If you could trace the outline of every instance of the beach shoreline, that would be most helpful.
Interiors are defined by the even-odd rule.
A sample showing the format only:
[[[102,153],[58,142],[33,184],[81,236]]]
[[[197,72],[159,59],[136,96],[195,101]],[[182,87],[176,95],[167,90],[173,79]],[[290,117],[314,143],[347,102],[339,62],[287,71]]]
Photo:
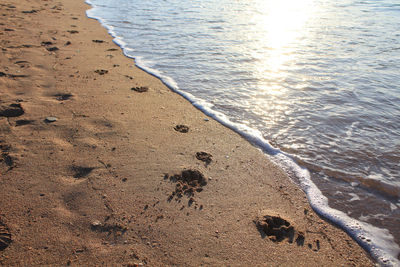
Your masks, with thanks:
[[[68,1],[9,1],[1,4],[1,68],[0,87],[2,115],[0,119],[2,160],[0,184],[4,192],[0,198],[0,221],[3,243],[0,253],[0,265],[102,265],[197,266],[284,265],[288,266],[349,265],[373,266],[373,262],[364,250],[343,231],[323,220],[310,208],[305,195],[289,178],[258,149],[254,147],[236,133],[203,114],[182,97],[168,89],[161,81],[134,66],[133,60],[125,57],[104,28],[95,20],[86,17],[85,10],[91,8],[80,0]],[[266,219],[277,217],[286,230],[267,237]]]

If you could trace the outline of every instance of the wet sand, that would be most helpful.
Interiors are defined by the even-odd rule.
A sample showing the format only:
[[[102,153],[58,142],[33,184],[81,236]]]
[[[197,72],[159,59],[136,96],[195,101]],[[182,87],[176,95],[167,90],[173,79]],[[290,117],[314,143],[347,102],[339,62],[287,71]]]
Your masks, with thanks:
[[[0,264],[15,266],[53,265],[90,266],[98,265],[137,266],[338,266],[342,265],[373,266],[371,259],[346,233],[317,216],[311,209],[303,192],[261,152],[235,133],[207,117],[180,96],[166,88],[160,81],[135,67],[133,61],[125,57],[99,22],[86,18],[85,11],[89,7],[81,0],[4,0],[0,5],[0,185]]]

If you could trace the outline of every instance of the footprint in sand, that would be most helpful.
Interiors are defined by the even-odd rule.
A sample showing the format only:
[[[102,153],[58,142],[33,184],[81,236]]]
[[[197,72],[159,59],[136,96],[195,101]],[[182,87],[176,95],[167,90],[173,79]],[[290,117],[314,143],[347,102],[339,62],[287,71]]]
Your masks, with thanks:
[[[85,177],[91,173],[95,168],[94,167],[90,167],[78,166],[74,165],[69,168],[74,172],[73,177],[78,179],[81,178]]]
[[[206,152],[197,152],[196,154],[196,158],[201,161],[205,162],[206,166],[211,163],[212,159],[212,155]]]
[[[173,128],[177,131],[183,133],[187,133],[189,131],[189,127],[185,125],[177,125]]]
[[[108,70],[98,69],[100,70],[95,70],[95,74],[96,73],[100,75],[103,75],[108,73]]]
[[[149,88],[145,86],[141,87],[132,87],[131,90],[141,93],[146,92],[150,89]]]
[[[0,116],[5,117],[16,117],[20,116],[24,114],[24,110],[21,105],[22,104],[16,103],[15,103],[8,105],[4,104],[0,104]]]
[[[286,219],[283,218],[278,214],[272,211],[262,211],[258,217],[254,221],[258,230],[263,238],[268,236],[270,240],[274,242],[281,242],[287,238],[289,243],[293,243],[294,240],[298,246],[303,246],[305,239],[304,233],[295,229],[295,226]]]
[[[165,174],[164,180],[169,180],[177,185],[175,189],[168,198],[169,202],[175,198],[178,202],[183,196],[189,197],[188,206],[191,206],[195,202],[194,195],[195,197],[195,192],[199,192],[203,191],[203,187],[207,185],[207,180],[201,172],[197,170],[184,170],[179,174],[171,175]]]

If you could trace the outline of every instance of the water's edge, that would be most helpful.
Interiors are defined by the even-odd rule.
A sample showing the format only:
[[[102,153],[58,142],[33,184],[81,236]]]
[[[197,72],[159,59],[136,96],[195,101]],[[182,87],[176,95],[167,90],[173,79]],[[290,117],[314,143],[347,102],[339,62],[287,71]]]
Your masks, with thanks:
[[[300,166],[296,163],[291,155],[273,147],[269,143],[263,136],[260,131],[251,128],[243,124],[235,123],[229,120],[227,116],[220,112],[213,110],[211,104],[187,92],[180,90],[177,84],[172,78],[162,74],[158,71],[147,66],[142,62],[141,58],[136,57],[131,54],[132,50],[126,47],[123,37],[117,35],[114,31],[112,26],[108,25],[106,20],[95,15],[95,5],[89,0],[85,1],[93,8],[86,11],[87,16],[92,19],[99,21],[102,26],[106,28],[108,32],[113,38],[114,43],[120,47],[125,56],[134,60],[137,67],[151,75],[161,80],[168,88],[182,96],[186,99],[194,106],[208,116],[211,117],[226,127],[238,133],[253,145],[260,149],[275,163],[285,171],[294,175],[302,190],[306,193],[308,200],[314,211],[331,222],[339,226],[346,232],[378,262],[382,266],[400,266],[400,262],[397,258],[400,252],[400,248],[394,241],[394,239],[387,229],[381,229],[365,222],[359,221],[350,217],[344,212],[329,207],[327,199],[312,181],[308,170]]]

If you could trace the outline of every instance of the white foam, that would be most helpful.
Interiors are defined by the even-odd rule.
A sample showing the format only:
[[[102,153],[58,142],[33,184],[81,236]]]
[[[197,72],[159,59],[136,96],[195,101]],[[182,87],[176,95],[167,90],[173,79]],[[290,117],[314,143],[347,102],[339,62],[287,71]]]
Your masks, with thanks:
[[[116,44],[122,48],[124,55],[135,60],[136,66],[162,80],[165,85],[188,100],[193,105],[207,115],[213,118],[225,126],[235,131],[241,135],[251,143],[269,155],[273,161],[286,171],[295,175],[299,181],[301,187],[305,192],[311,205],[316,212],[327,219],[341,227],[359,243],[363,248],[367,250],[378,263],[383,266],[400,266],[400,261],[396,258],[400,252],[400,248],[394,241],[393,237],[388,230],[375,227],[368,223],[357,220],[350,217],[344,212],[329,207],[328,200],[312,181],[308,170],[296,164],[291,155],[285,153],[278,149],[272,147],[259,131],[243,124],[231,122],[225,114],[218,111],[213,110],[213,105],[187,92],[181,90],[178,85],[172,78],[165,75],[161,72],[151,67],[151,64],[144,59],[129,54],[133,49],[128,48],[122,37],[117,35],[114,31],[113,27],[107,24],[107,21],[95,15],[96,7],[90,0],[85,1],[94,8],[87,10],[87,16],[97,20],[106,28]],[[347,135],[352,135],[350,130]]]

